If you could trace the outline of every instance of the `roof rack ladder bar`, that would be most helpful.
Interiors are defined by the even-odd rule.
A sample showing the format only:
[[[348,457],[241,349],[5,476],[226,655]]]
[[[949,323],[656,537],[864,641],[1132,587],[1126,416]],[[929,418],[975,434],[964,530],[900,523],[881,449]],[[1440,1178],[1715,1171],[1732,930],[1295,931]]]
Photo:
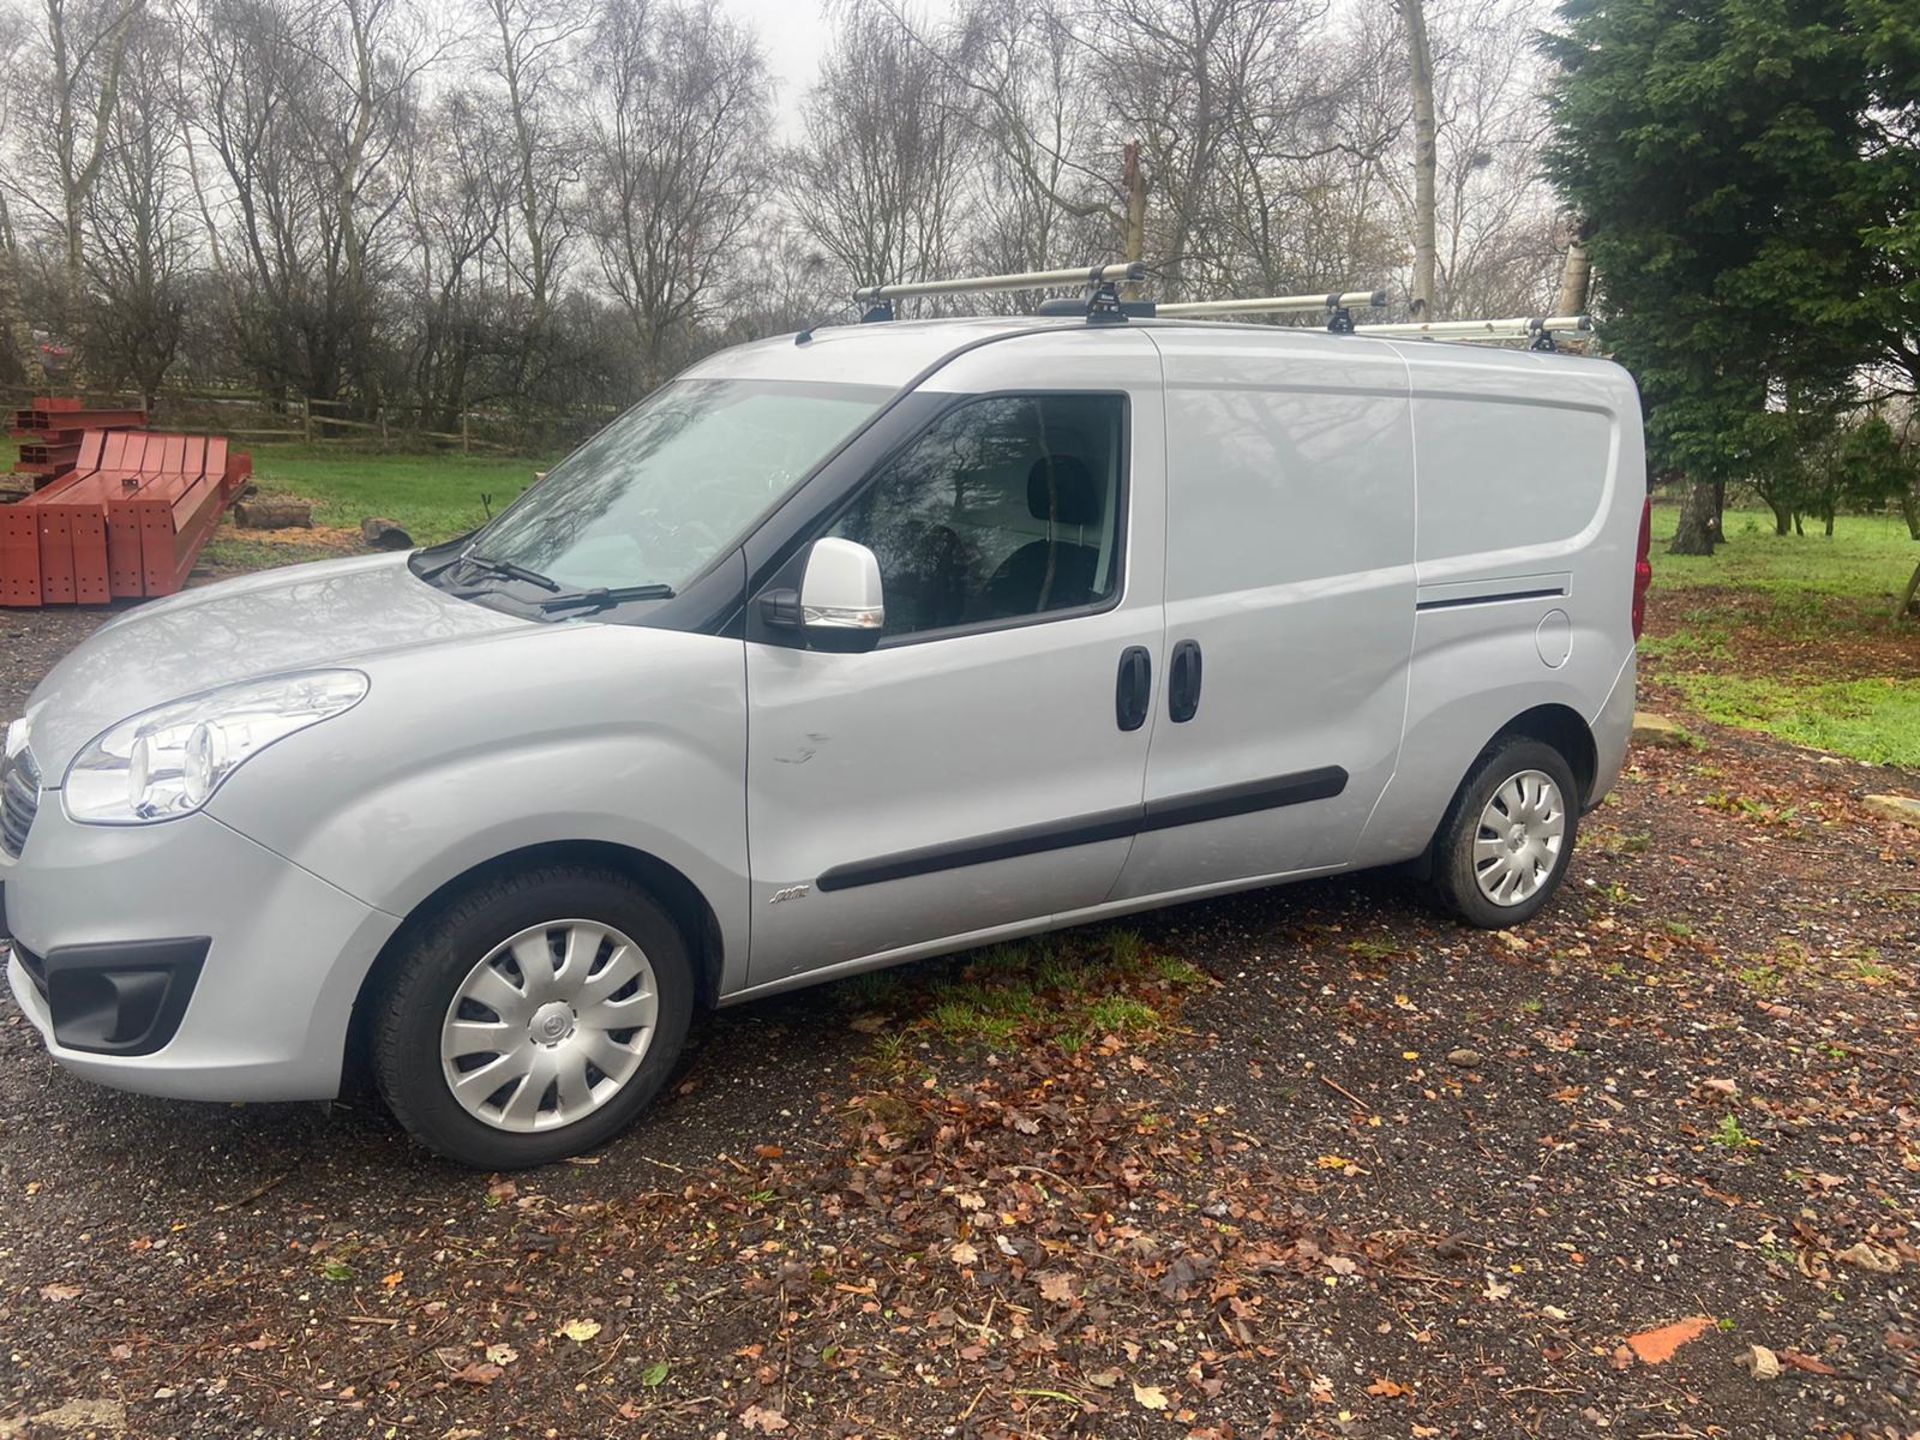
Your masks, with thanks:
[[[1394,323],[1358,326],[1357,333],[1382,338],[1423,338],[1457,340],[1506,340],[1523,339],[1535,341],[1556,331],[1588,332],[1592,329],[1589,316],[1516,317],[1493,319],[1438,321],[1421,323]]]
[[[1146,279],[1146,268],[1143,262],[1136,262],[1018,273],[956,278],[864,287],[853,292],[856,302],[871,305],[862,318],[863,322],[893,319],[893,300],[921,296],[1005,292],[1082,285],[1096,298],[1104,287],[1125,283],[1140,283]]]
[[[1156,316],[1168,318],[1201,318],[1247,314],[1324,313],[1328,319],[1328,330],[1346,334],[1354,329],[1351,312],[1355,308],[1380,308],[1387,304],[1387,293],[1383,288],[1326,294],[1256,297],[1161,304],[1156,307]]]

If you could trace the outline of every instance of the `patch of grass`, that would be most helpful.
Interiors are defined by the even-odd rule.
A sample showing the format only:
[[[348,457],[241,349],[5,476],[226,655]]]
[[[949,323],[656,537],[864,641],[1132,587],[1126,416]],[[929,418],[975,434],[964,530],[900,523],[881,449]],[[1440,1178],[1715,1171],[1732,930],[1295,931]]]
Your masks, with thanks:
[[[1153,1007],[1130,995],[1116,994],[1099,997],[1085,1012],[1082,1029],[1090,1035],[1147,1033],[1158,1029],[1161,1023],[1160,1013]]]
[[[1879,962],[1877,957],[1853,957],[1846,962],[1847,968],[1852,977],[1870,986],[1884,984],[1896,978],[1897,972],[1892,968]]]
[[[224,525],[203,550],[200,563],[210,565],[222,573],[230,571],[254,571],[321,560],[341,558],[343,551],[325,546],[277,543],[243,538],[251,532],[234,530],[230,525]]]
[[[1682,672],[1668,677],[1694,706],[1716,723],[1761,731],[1796,744],[1879,764],[1920,768],[1920,685],[1890,677],[1849,680],[1806,680]]]
[[[1725,517],[1726,542],[1711,557],[1677,556],[1666,553],[1678,523],[1678,505],[1656,504],[1653,514],[1653,584],[1656,589],[1674,591],[1707,587],[1755,591],[1800,602],[1816,595],[1878,601],[1887,609],[1920,557],[1920,547],[1909,536],[1898,515],[1838,516],[1832,540],[1813,531],[1803,536],[1776,536],[1770,512],[1730,510]]]
[[[1729,632],[1722,627],[1709,631],[1689,631],[1663,636],[1644,635],[1637,646],[1642,657],[1657,659],[1682,656],[1694,659],[1725,661],[1733,658],[1728,641]]]
[[[892,1010],[899,1024],[874,1042],[872,1059],[881,1069],[906,1069],[908,1036],[931,1033],[949,1045],[1003,1051],[1053,1039],[1071,1052],[1109,1035],[1140,1037],[1160,1030],[1167,998],[1205,982],[1204,972],[1179,957],[1155,953],[1134,931],[1116,930],[1051,936],[993,947],[931,972],[898,971],[884,991],[871,976],[849,981],[846,996],[852,1008]]]
[[[438,543],[480,525],[486,517],[485,493],[495,514],[516,498],[551,461],[451,455],[393,455],[297,445],[248,446],[254,460],[254,482],[265,495],[293,495],[313,502],[315,524],[356,528],[366,517],[379,516],[400,524],[421,544]],[[275,546],[273,563],[290,563],[294,558]]]
[[[1401,953],[1404,947],[1381,941],[1360,939],[1350,942],[1346,947],[1349,953],[1359,958],[1371,960],[1385,960]]]

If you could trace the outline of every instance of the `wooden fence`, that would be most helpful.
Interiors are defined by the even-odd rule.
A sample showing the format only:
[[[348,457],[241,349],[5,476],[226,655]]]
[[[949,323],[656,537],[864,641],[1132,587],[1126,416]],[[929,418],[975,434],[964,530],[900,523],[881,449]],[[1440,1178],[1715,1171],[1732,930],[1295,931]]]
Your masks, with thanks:
[[[352,402],[295,396],[283,398],[239,389],[164,389],[155,398],[149,423],[163,430],[191,429],[218,432],[241,442],[344,446],[362,449],[437,450],[467,454],[549,454],[572,448],[618,413],[611,407],[536,416],[502,410],[476,409],[459,413],[457,430],[441,430],[412,407],[377,407],[371,417],[349,413],[357,408]],[[88,390],[83,397],[92,404],[140,405],[138,393]],[[22,407],[36,391],[0,386],[0,410]]]

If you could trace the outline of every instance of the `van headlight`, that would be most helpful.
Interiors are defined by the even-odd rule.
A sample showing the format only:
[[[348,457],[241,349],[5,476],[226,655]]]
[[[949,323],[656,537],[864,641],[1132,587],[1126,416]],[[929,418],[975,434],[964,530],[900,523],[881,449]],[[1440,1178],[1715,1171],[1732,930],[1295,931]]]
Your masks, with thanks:
[[[354,670],[330,670],[298,673],[219,688],[151,709],[121,722],[86,746],[71,764],[64,782],[64,806],[72,820],[95,824],[141,824],[165,820],[199,809],[234,770],[271,743],[351,709],[368,692],[368,677]]]

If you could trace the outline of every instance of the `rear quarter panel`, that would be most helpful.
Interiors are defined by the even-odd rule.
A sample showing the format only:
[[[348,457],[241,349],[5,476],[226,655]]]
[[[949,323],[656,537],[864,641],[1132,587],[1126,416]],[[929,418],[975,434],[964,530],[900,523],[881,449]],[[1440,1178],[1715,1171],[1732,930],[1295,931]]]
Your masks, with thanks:
[[[1380,863],[1418,855],[1429,842],[1463,776],[1489,740],[1518,715],[1544,703],[1571,708],[1593,729],[1599,760],[1593,803],[1617,773],[1631,719],[1634,666],[1631,601],[1638,523],[1647,488],[1638,396],[1627,372],[1606,361],[1408,341],[1400,346],[1410,370],[1415,441],[1417,610],[1401,761],[1363,837],[1360,863]]]

